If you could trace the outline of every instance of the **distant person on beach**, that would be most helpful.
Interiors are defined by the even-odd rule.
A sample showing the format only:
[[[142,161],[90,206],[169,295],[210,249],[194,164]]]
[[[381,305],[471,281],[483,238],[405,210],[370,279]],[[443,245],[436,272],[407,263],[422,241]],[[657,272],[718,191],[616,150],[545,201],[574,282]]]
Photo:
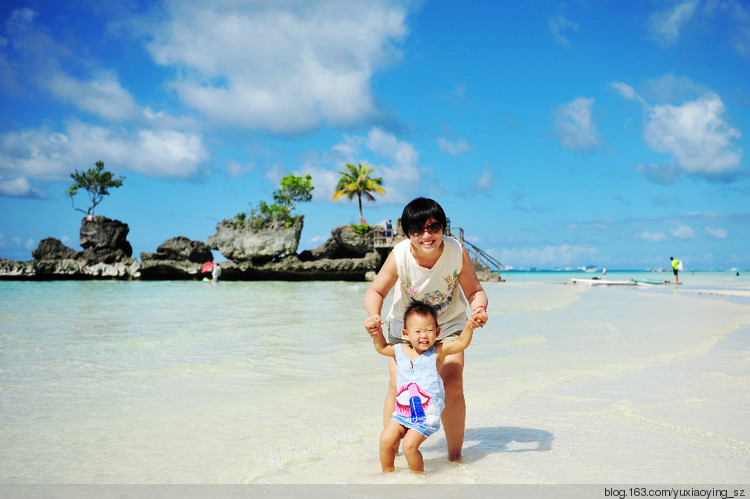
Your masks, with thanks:
[[[221,274],[221,268],[219,264],[218,263],[213,267],[212,272],[212,283],[218,283],[219,278]]]
[[[674,257],[670,257],[671,264],[676,281],[676,284],[679,284],[679,279],[678,274],[681,261],[673,258]]]
[[[426,439],[440,428],[440,417],[444,407],[445,390],[439,372],[447,356],[463,352],[471,342],[474,329],[480,320],[469,321],[455,341],[436,344],[440,329],[435,308],[426,303],[415,301],[407,307],[404,318],[405,326],[401,334],[408,343],[387,344],[381,329],[371,333],[376,352],[395,360],[397,367],[397,384],[396,409],[381,433],[379,449],[382,470],[386,472],[395,471],[394,463],[399,442],[403,442],[403,449],[410,471],[418,473],[424,472],[424,462],[419,447]]]
[[[403,343],[404,313],[412,301],[425,301],[436,308],[440,333],[436,342],[446,343],[457,338],[467,321],[466,306],[470,305],[472,323],[481,328],[487,321],[487,296],[478,279],[469,255],[457,240],[443,235],[448,222],[442,207],[432,199],[416,198],[404,208],[401,220],[402,231],[408,238],[395,246],[373,282],[366,292],[364,302],[368,317],[363,323],[370,336],[382,332],[382,325],[387,323],[388,331],[386,341],[390,344]],[[440,371],[445,389],[445,408],[442,415],[442,423],[446,436],[449,460],[460,460],[464,436],[466,408],[463,390],[464,355],[462,351],[446,356]],[[390,421],[396,402],[397,364],[395,359],[389,359],[390,380],[384,407],[384,426]],[[385,320],[381,318],[382,306],[389,292],[395,287],[391,308]]]
[[[390,219],[388,219],[385,224],[385,230],[386,244],[390,245],[392,242],[393,233],[392,230],[392,223]]]

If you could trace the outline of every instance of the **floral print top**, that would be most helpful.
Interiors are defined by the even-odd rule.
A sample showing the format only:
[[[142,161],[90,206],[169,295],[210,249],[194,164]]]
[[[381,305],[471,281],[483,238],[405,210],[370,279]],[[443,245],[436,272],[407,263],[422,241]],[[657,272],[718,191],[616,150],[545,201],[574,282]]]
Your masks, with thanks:
[[[409,304],[416,299],[434,305],[438,312],[438,322],[441,329],[440,338],[462,330],[465,324],[467,302],[460,288],[458,278],[462,268],[463,258],[461,244],[453,238],[446,236],[444,240],[443,253],[433,267],[429,269],[419,266],[411,253],[409,240],[400,241],[393,249],[396,262],[398,281],[395,288],[392,306],[386,320],[390,328],[389,341],[400,340],[404,313]]]

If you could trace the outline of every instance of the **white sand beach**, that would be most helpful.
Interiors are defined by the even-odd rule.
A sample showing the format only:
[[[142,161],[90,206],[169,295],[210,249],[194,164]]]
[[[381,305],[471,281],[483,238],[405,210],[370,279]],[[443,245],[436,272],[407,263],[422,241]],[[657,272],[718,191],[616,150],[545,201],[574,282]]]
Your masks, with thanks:
[[[699,287],[582,287],[569,284],[512,280],[485,285],[490,299],[488,326],[478,331],[466,355],[465,388],[468,410],[463,462],[448,463],[442,430],[424,443],[426,476],[411,475],[402,456],[397,459],[397,473],[381,474],[376,450],[387,378],[386,361],[375,353],[362,327],[364,283],[223,283],[214,287],[191,283],[0,283],[0,336],[3,364],[0,374],[0,483],[83,483],[384,484],[421,483],[456,484],[733,484],[750,482],[750,304],[746,282],[730,287],[701,282]],[[95,295],[98,307],[87,305]]]

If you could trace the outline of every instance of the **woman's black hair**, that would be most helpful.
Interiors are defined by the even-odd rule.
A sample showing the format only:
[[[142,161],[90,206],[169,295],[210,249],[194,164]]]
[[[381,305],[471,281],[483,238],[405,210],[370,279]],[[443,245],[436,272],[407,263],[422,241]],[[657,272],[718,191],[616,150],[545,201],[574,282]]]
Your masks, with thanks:
[[[404,234],[408,235],[415,232],[420,232],[429,219],[433,219],[442,226],[444,231],[447,225],[447,219],[445,213],[440,205],[432,199],[420,197],[413,200],[405,206],[402,214],[401,221],[402,230]]]

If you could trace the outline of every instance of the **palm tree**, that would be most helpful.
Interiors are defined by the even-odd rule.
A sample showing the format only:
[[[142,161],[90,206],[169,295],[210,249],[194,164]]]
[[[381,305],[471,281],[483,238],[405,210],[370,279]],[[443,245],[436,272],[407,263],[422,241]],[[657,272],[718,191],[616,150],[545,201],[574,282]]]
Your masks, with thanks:
[[[365,223],[362,211],[362,197],[370,201],[375,201],[375,197],[371,194],[372,190],[384,196],[385,191],[382,187],[383,179],[370,177],[377,167],[373,168],[368,165],[363,166],[359,164],[356,166],[352,164],[345,164],[346,170],[338,171],[342,175],[336,187],[336,191],[332,196],[334,200],[338,199],[345,195],[351,200],[356,195],[358,199],[360,220],[361,225]]]

